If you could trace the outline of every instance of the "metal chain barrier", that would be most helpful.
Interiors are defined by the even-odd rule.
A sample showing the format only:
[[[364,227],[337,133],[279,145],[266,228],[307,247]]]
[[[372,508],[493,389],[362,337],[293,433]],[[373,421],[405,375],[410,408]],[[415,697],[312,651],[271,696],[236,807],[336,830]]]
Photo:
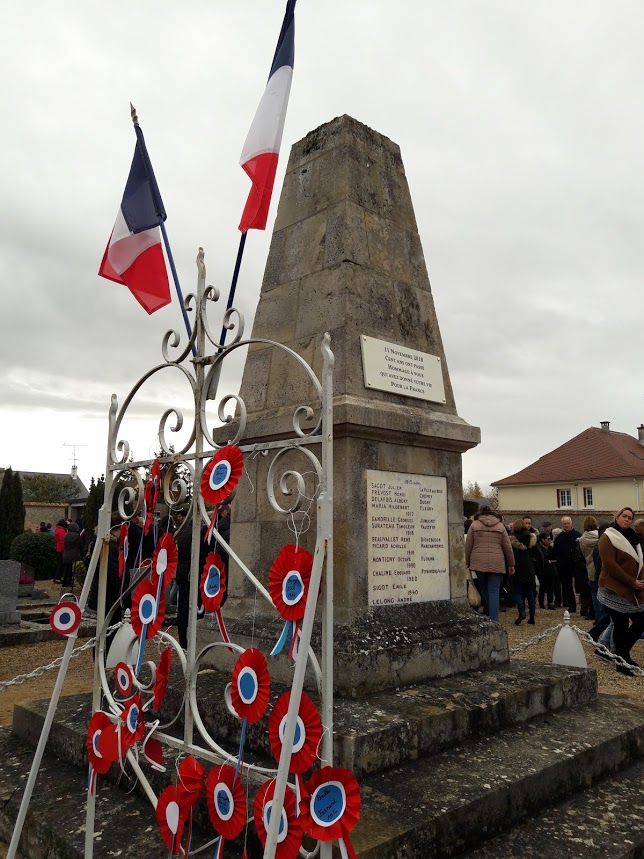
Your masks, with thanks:
[[[635,676],[640,676],[644,677],[644,670],[638,666],[633,665],[625,660],[621,657],[593,639],[588,633],[575,625],[571,625],[582,641],[591,644],[597,654],[605,658],[615,662],[616,665],[620,665],[628,669],[629,673]]]
[[[630,675],[644,677],[644,669],[629,663],[621,657],[611,651],[603,645],[593,639],[588,632],[573,624],[569,625],[577,634],[583,643],[590,644],[598,655],[603,657],[628,670]],[[542,633],[524,642],[521,642],[508,650],[511,655],[525,651],[529,647],[547,639],[557,633],[563,628],[564,624],[559,624],[549,628]]]
[[[559,624],[549,628],[539,635],[536,636],[509,649],[509,653],[512,654],[521,652],[525,650],[529,647],[542,641],[550,637],[559,631],[563,626],[563,624]]]
[[[29,680],[42,676],[46,672],[58,668],[62,663],[64,656],[60,656],[47,665],[39,667],[28,673],[19,675],[9,680],[0,682],[0,692],[9,687],[23,684]],[[74,649],[71,654],[70,659],[77,658],[80,654],[94,646],[97,639],[95,637],[90,639],[84,644]],[[122,621],[109,627],[106,634],[121,627]]]

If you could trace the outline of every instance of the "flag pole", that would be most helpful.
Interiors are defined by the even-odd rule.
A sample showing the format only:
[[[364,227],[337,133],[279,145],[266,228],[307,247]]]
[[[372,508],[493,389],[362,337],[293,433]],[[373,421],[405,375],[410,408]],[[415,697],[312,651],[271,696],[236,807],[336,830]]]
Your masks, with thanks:
[[[233,274],[227,302],[226,311],[232,307],[234,299],[235,293],[246,241],[247,232],[242,232],[241,235]],[[227,328],[223,323],[220,338],[219,345],[220,351],[224,347],[227,334]]]
[[[189,339],[192,337],[192,330],[187,313],[176,269],[167,234],[163,220],[160,217],[159,223],[174,282],[182,314]],[[195,345],[193,343],[192,348],[193,357],[196,357],[197,353]]]
[[[177,272],[164,223],[161,213],[157,212],[158,220],[172,274],[177,296],[189,339],[192,337],[192,330],[186,310]],[[132,121],[135,128],[139,127],[138,117],[134,106],[130,103]],[[196,349],[193,343],[192,350],[193,357],[196,357]],[[147,151],[143,160],[147,167]],[[157,201],[153,194],[156,206]]]

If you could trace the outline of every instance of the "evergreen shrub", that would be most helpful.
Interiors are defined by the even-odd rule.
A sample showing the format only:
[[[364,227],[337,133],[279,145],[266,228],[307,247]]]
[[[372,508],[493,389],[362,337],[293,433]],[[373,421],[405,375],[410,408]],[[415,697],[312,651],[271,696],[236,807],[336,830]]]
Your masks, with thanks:
[[[36,580],[45,580],[54,578],[58,571],[59,557],[55,547],[55,540],[53,535],[44,533],[33,533],[27,532],[16,537],[11,544],[10,558],[17,561],[28,565],[34,569]]]

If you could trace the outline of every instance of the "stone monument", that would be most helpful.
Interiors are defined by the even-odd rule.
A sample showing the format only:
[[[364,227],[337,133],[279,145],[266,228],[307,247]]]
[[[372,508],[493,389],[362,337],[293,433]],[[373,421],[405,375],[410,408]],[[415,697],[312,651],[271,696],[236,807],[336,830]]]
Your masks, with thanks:
[[[345,115],[313,131],[293,146],[283,187],[252,336],[276,340],[288,346],[319,370],[319,346],[324,332],[329,332],[336,360],[334,380],[334,673],[336,690],[350,696],[508,661],[507,639],[503,630],[467,607],[464,556],[461,454],[480,442],[480,430],[466,423],[457,413],[412,203],[398,145]],[[286,436],[295,406],[315,399],[307,382],[292,375],[280,351],[256,343],[249,351],[240,392],[249,412],[245,444]],[[280,547],[294,538],[255,487],[267,478],[263,460],[246,458],[249,480],[241,482],[233,507],[232,546],[264,580]],[[227,611],[236,624],[235,635],[242,635],[253,611],[263,612],[232,565]],[[262,623],[254,624],[255,643]]]

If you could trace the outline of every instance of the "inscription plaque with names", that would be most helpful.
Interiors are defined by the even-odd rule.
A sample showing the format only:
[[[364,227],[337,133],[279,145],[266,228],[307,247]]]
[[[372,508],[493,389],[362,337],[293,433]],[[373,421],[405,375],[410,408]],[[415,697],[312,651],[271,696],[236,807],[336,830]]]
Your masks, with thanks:
[[[363,365],[364,383],[365,387],[389,392],[430,402],[446,403],[441,359],[437,356],[361,334],[360,339]]]
[[[450,599],[447,503],[447,480],[443,477],[367,470],[368,562],[368,606],[382,606]]]

